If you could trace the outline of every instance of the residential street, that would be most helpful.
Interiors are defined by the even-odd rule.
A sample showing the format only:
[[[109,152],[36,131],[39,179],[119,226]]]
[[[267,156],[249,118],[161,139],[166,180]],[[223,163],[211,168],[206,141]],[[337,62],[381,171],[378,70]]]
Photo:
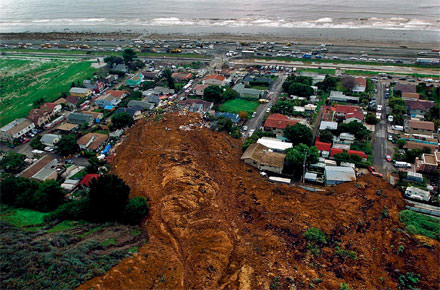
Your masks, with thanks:
[[[376,85],[377,92],[376,97],[376,102],[378,106],[382,105],[383,108],[381,112],[381,116],[380,120],[376,125],[374,134],[372,139],[373,155],[373,166],[380,172],[385,173],[385,157],[387,150],[386,151],[387,141],[387,125],[386,114],[384,113],[385,107],[385,100],[384,96],[385,92],[385,84],[379,81]]]

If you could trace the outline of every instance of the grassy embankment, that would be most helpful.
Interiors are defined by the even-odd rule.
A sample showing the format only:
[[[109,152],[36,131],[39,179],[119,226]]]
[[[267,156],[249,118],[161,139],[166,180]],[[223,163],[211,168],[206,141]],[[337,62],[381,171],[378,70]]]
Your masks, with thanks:
[[[89,62],[80,62],[53,60],[46,61],[34,60],[4,59],[0,59],[0,127],[17,118],[26,117],[29,112],[32,108],[33,102],[41,98],[48,102],[53,101],[60,97],[62,92],[68,92],[72,82],[80,81],[92,77],[96,69],[92,68]]]
[[[224,103],[219,107],[221,111],[237,113],[244,111],[248,113],[248,115],[251,115],[256,110],[259,105],[258,101],[251,101],[243,99],[238,98],[236,99],[230,100]]]

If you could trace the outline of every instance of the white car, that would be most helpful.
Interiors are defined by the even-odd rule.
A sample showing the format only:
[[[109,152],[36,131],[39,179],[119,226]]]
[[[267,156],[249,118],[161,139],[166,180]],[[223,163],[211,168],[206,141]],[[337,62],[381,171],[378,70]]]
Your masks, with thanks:
[[[379,112],[376,113],[376,118],[380,120],[381,118],[381,113]]]
[[[382,109],[382,105],[377,105],[377,111],[381,111]]]
[[[253,112],[252,114],[252,118],[254,118],[256,116],[256,112]]]
[[[393,115],[389,115],[388,118],[388,122],[391,122],[389,123],[393,122]]]
[[[269,113],[271,109],[269,106],[266,110],[266,113]]]
[[[249,131],[248,134],[249,137],[252,136],[255,130],[253,130],[253,129]]]
[[[248,130],[248,126],[243,126],[243,131],[247,131]]]

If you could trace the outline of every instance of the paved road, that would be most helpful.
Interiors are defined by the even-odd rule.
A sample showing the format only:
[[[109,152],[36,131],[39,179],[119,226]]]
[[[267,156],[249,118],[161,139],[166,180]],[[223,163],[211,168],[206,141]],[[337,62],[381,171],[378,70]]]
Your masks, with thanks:
[[[376,167],[377,171],[384,173],[385,156],[387,151],[387,127],[385,113],[384,114],[385,106],[385,100],[384,96],[385,92],[385,84],[379,81],[376,85],[377,92],[376,97],[376,104],[383,107],[380,120],[375,126],[375,130],[372,141],[373,153],[373,166]]]
[[[261,126],[264,119],[264,116],[266,112],[270,105],[275,103],[279,97],[282,89],[282,85],[287,76],[283,74],[279,76],[279,77],[274,83],[270,91],[273,94],[269,97],[271,97],[271,101],[269,103],[265,103],[259,106],[258,106],[255,117],[250,119],[248,122],[247,127],[248,125],[248,131],[253,130],[257,130]]]

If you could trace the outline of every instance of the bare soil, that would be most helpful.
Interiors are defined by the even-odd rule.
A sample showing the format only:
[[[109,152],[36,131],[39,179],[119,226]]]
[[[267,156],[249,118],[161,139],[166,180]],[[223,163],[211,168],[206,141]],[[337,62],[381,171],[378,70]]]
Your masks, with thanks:
[[[198,119],[195,115],[183,116],[173,112],[158,121],[140,121],[129,131],[123,146],[119,147],[111,170],[129,184],[133,196],[144,196],[150,200],[150,214],[145,225],[150,240],[133,257],[125,259],[103,276],[95,278],[80,286],[79,289],[274,289],[339,289],[341,283],[348,283],[353,289],[397,289],[399,276],[411,272],[420,274],[419,289],[438,289],[440,278],[439,262],[440,246],[438,241],[408,235],[402,230],[403,226],[398,220],[398,212],[404,208],[404,202],[399,192],[386,182],[371,176],[365,176],[357,181],[329,188],[324,192],[308,192],[294,186],[273,184],[262,178],[257,171],[241,162],[241,141],[205,128],[197,128]],[[308,248],[304,234],[309,227],[319,228],[326,233],[329,241],[316,257]],[[356,259],[344,259],[336,255],[336,247],[355,252]],[[192,130],[179,130],[179,126],[195,124]]]

